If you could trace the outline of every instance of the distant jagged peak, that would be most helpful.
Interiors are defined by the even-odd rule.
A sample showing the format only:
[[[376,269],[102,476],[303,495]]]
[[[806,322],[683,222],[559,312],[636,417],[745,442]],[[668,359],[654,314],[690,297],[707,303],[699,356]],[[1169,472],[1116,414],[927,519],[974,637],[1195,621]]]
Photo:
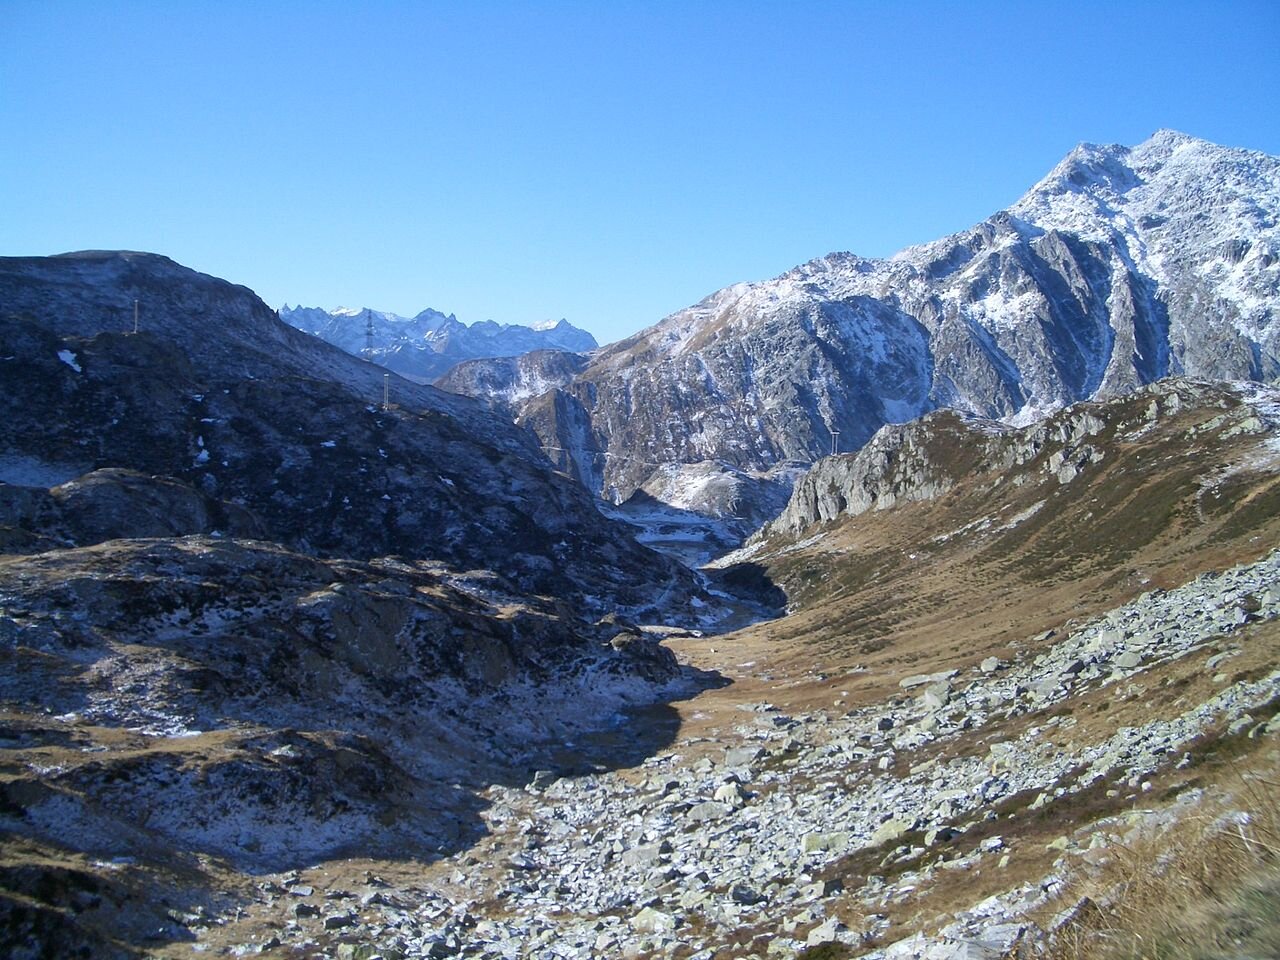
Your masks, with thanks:
[[[1113,194],[1122,194],[1142,183],[1127,161],[1132,149],[1121,145],[1098,145],[1083,141],[1074,148],[1040,181],[1033,187],[1029,194],[1059,194],[1100,190]]]
[[[1133,148],[1135,153],[1161,151],[1168,153],[1187,146],[1200,146],[1217,147],[1218,145],[1171,128],[1159,128],[1147,140]]]
[[[305,312],[309,315],[326,315],[331,318],[357,318],[362,320],[369,316],[386,323],[405,325],[432,319],[457,321],[452,314],[446,315],[432,308],[426,308],[412,317],[405,316],[391,311],[380,310],[365,306],[358,307],[340,306],[329,309],[318,307],[305,307],[301,305],[291,308],[286,304],[282,306],[282,312]]]
[[[429,382],[446,373],[454,364],[466,359],[513,356],[539,349],[554,348],[576,353],[587,353],[599,346],[592,335],[564,320],[535,327],[484,320],[467,325],[455,316],[428,307],[411,318],[366,307],[340,307],[333,310],[286,306],[279,312],[282,320],[344,349],[421,382]]]
[[[1191,245],[1198,249],[1213,248],[1229,240],[1253,240],[1275,235],[1276,224],[1271,212],[1280,206],[1280,159],[1257,151],[1219,145],[1173,130],[1163,129],[1136,146],[1080,144],[1009,209],[1012,214],[1039,227],[1070,232],[1088,240],[1107,241],[1119,233],[1129,238],[1131,251],[1139,254],[1153,244],[1166,246],[1168,257],[1177,258]]]
[[[368,317],[394,327],[435,330],[446,329],[457,332],[466,331],[485,336],[507,332],[517,333],[556,334],[571,336],[585,345],[590,340],[589,349],[596,345],[594,338],[588,331],[575,326],[566,319],[541,321],[533,324],[503,323],[488,319],[467,323],[458,319],[455,313],[447,314],[429,306],[411,317],[365,306],[360,307],[338,306],[332,309],[299,306],[291,307],[286,302],[281,309],[282,315],[313,318],[322,316],[341,321],[350,320],[363,321]]]
[[[543,331],[576,329],[567,319],[562,318],[558,320],[548,319],[536,322],[529,325],[532,330],[540,332]]]

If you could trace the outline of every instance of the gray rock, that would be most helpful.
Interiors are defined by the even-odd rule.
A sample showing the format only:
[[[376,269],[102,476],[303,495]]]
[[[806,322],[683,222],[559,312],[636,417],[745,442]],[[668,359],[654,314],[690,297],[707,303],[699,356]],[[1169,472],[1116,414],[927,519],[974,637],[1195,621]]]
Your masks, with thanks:
[[[806,853],[823,852],[840,852],[848,848],[851,842],[851,834],[844,831],[821,833],[811,832],[803,835],[801,844],[802,852]]]
[[[933,683],[926,687],[920,699],[926,710],[938,710],[947,705],[951,698],[951,684],[946,682]]]
[[[549,770],[538,770],[534,774],[528,785],[531,790],[543,790],[555,783],[559,778],[557,774]]]
[[[756,761],[766,756],[766,751],[758,745],[753,745],[728,749],[725,753],[724,765],[728,767],[749,767]]]
[[[670,914],[651,907],[646,907],[630,919],[629,924],[634,931],[641,934],[658,935],[669,934],[675,931],[677,924],[675,917]]]
[[[623,852],[620,858],[622,864],[629,867],[646,868],[654,866],[661,861],[663,854],[659,845],[655,844],[631,848]]]
[[[757,905],[766,901],[767,897],[755,889],[743,883],[735,883],[730,890],[730,898],[736,903],[749,906]]]
[[[848,931],[848,927],[837,918],[831,917],[810,931],[806,938],[806,945],[811,946],[818,946],[823,944],[839,942],[842,940],[842,935]]]
[[[713,796],[714,800],[732,807],[740,807],[745,803],[746,799],[739,785],[735,782],[729,782],[718,787]]]
[[[733,808],[725,803],[714,801],[705,801],[690,808],[685,815],[686,819],[695,822],[703,822],[721,819],[727,816],[733,812]]]
[[[910,689],[914,687],[942,683],[950,680],[959,674],[957,670],[952,669],[929,674],[912,675],[902,679],[898,685],[903,689]]]
[[[914,822],[894,817],[888,820],[875,829],[871,836],[870,841],[873,846],[881,845],[898,839],[915,828]]]

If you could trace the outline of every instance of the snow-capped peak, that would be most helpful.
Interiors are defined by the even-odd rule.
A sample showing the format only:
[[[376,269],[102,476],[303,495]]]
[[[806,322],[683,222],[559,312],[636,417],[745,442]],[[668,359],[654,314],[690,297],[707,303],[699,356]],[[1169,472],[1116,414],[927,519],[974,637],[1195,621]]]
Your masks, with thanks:
[[[402,374],[433,380],[464,359],[511,356],[539,349],[555,349],[583,353],[598,346],[592,335],[562,320],[544,322],[533,327],[484,321],[469,325],[459,322],[454,315],[427,308],[411,318],[368,308],[339,307],[334,310],[285,306],[279,314],[283,320],[344,349],[386,365]],[[369,344],[370,324],[372,320],[372,351]]]

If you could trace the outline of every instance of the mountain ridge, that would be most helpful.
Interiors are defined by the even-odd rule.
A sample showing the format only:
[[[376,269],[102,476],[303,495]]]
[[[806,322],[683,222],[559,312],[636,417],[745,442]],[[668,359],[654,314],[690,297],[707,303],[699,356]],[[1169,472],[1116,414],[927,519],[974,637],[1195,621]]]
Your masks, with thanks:
[[[566,466],[590,489],[620,501],[645,483],[652,463],[691,463],[716,458],[741,469],[768,470],[787,460],[811,461],[831,450],[837,430],[841,449],[856,449],[884,423],[903,422],[940,407],[1026,424],[1077,400],[1118,395],[1172,373],[1223,379],[1274,380],[1280,373],[1280,330],[1273,317],[1280,294],[1280,159],[1253,151],[1222,147],[1172,131],[1161,131],[1138,147],[1080,145],[1010,207],[965,230],[877,261],[842,252],[813,259],[769,280],[728,286],[631,337],[601,349],[574,382],[524,404],[520,418],[550,447],[569,450]]]
[[[278,311],[282,320],[341,348],[421,382],[429,382],[447,374],[456,364],[469,360],[515,356],[539,350],[552,349],[581,354],[598,348],[594,336],[564,320],[543,321],[533,325],[501,324],[491,320],[462,323],[456,316],[428,308],[411,317],[365,308],[336,308],[332,311],[311,307],[290,307],[287,303]],[[372,321],[373,349],[368,347],[368,325]]]

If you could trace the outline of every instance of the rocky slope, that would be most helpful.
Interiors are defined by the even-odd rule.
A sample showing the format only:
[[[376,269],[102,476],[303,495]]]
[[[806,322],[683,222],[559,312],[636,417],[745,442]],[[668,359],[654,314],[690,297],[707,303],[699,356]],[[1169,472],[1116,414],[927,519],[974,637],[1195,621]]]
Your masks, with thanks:
[[[681,753],[663,752],[633,778],[612,774],[554,784],[542,794],[495,787],[489,821],[495,844],[531,834],[540,840],[528,853],[513,857],[492,888],[477,883],[467,893],[509,902],[514,914],[471,931],[445,926],[440,939],[461,954],[515,957],[555,950],[562,956],[799,956],[824,944],[838,956],[962,959],[976,955],[993,958],[1047,939],[1055,924],[1037,924],[1034,912],[1056,902],[1080,855],[1104,849],[1134,827],[1121,800],[1109,816],[1046,836],[1036,822],[1104,790],[1131,803],[1166,778],[1177,759],[1184,770],[1202,762],[1205,744],[1228,730],[1260,739],[1280,735],[1280,672],[1265,661],[1275,649],[1280,603],[1280,556],[1266,560],[1134,601],[1075,629],[1069,638],[967,670],[903,678],[898,699],[838,715],[755,703],[734,727],[730,748],[687,763]],[[1131,700],[1174,672],[1201,669],[1205,662],[1224,672],[1213,688],[1180,708],[1102,733],[1071,712]],[[1016,859],[1041,864],[1044,873],[936,918],[920,940],[904,917],[919,916],[950,878],[996,873]],[[1176,814],[1190,814],[1202,792],[1183,797]],[[559,915],[547,915],[547,902],[573,906]],[[1239,676],[1245,650],[1253,672]]]
[[[577,598],[587,616],[611,609],[638,610],[659,598],[678,609],[698,588],[690,572],[634,543],[631,529],[601,517],[587,491],[554,471],[529,434],[475,401],[392,377],[389,407],[383,409],[384,371],[284,324],[251,292],[148,254],[89,253],[62,257],[0,259],[0,368],[7,388],[0,397],[0,481],[46,490],[102,468],[121,468],[171,479],[256,518],[221,532],[250,531],[307,553],[364,559],[391,554],[495,571],[509,579],[515,590]],[[183,533],[213,532],[204,521],[182,528]],[[139,302],[140,332],[131,334],[134,300]],[[11,516],[0,521],[16,528],[26,522]],[[156,532],[144,523],[132,535]]]
[[[830,452],[836,430],[842,450],[858,449],[885,423],[905,422],[939,407],[1024,424],[1077,400],[1113,397],[1169,374],[1231,379],[1274,380],[1280,372],[1280,331],[1274,316],[1280,289],[1280,160],[1254,151],[1223,147],[1167,130],[1136,147],[1080,145],[1012,207],[963,232],[877,261],[842,253],[813,260],[771,281],[732,286],[597,354],[575,382],[527,404],[522,418],[548,447],[563,448],[568,465],[587,487],[620,502],[645,483],[657,465],[719,460],[739,469],[767,470],[787,460],[811,461]]]
[[[37,684],[41,707],[8,717],[5,826],[62,879],[37,886],[9,870],[7,909],[33,927],[94,933],[123,955],[261,954],[282,957],[766,957],[996,958],[1067,936],[1083,908],[1072,884],[1179,819],[1247,827],[1249,795],[1227,781],[1242,772],[1276,780],[1280,701],[1280,396],[1256,385],[1169,381],[1117,400],[1065,409],[1036,433],[935,415],[877,458],[835,457],[815,505],[866,496],[865,508],[792,515],[737,556],[789,591],[791,613],[730,635],[671,639],[686,668],[686,692],[591,732],[584,721],[608,702],[675,676],[660,648],[610,623],[579,627],[574,639],[544,606],[515,603],[485,581],[397,561],[323,561],[256,544],[193,537],[154,551],[144,540],[2,561],[10,644],[6,704]],[[155,831],[195,860],[178,884],[151,857],[125,795],[160,796],[182,815],[153,814]],[[439,840],[438,859],[400,855],[422,835]],[[228,817],[213,790],[231,789],[244,816]],[[311,829],[289,842],[278,808]],[[169,904],[131,892],[131,884],[165,888]],[[181,553],[190,575],[159,585]],[[545,689],[521,681],[549,671],[561,681]]]
[[[622,725],[630,708],[661,711],[664,698],[717,681],[713,672],[681,668],[656,637],[627,620],[626,613],[702,622],[719,602],[688,569],[636,543],[633,528],[602,515],[582,487],[555,472],[529,435],[476,401],[393,377],[390,404],[382,404],[384,371],[284,324],[250,292],[152,255],[105,253],[0,260],[0,696],[0,944],[14,957],[174,955],[259,901],[255,878],[358,855],[421,865],[470,846],[483,834],[483,792],[495,783],[524,783],[540,768],[581,773],[639,761],[670,739],[670,723],[627,735],[625,746],[563,754],[567,745]],[[322,921],[337,930],[351,921],[341,909]],[[297,917],[321,916],[318,908],[300,904]]]
[[[280,319],[345,350],[420,382],[431,382],[462,361],[478,358],[509,357],[545,349],[584,354],[599,346],[591,334],[563,320],[530,326],[482,321],[467,325],[453,317],[428,308],[411,318],[366,308],[360,310],[341,308],[329,312],[319,308],[289,307],[286,303],[279,312]],[[373,327],[373,348],[369,350],[367,333],[370,319]]]
[[[988,478],[997,484],[1005,470],[1035,463],[1040,473],[1022,476],[1019,483],[1040,486],[1065,485],[1106,458],[1108,449],[1118,442],[1135,441],[1184,408],[1223,410],[1211,428],[1227,430],[1227,435],[1268,435],[1280,416],[1280,401],[1274,391],[1246,384],[1229,385],[1175,378],[1138,390],[1127,403],[1079,403],[1023,429],[942,410],[906,424],[883,426],[858,453],[822,459],[798,481],[786,508],[752,538],[757,544],[777,535],[797,535],[814,526],[842,516],[855,516],[869,510],[884,510],[902,502],[935,500],[960,484]]]
[[[193,941],[192,926],[241,898],[227,872],[274,873],[345,856],[431,858],[472,844],[483,833],[481,792],[494,782],[522,782],[571,741],[629,704],[644,704],[697,681],[654,639],[615,621],[589,625],[568,616],[560,604],[512,598],[493,575],[453,573],[438,565],[386,558],[369,562],[315,559],[264,542],[188,537],[107,541],[96,546],[0,558],[0,759],[0,941],[21,955],[131,956],[144,947]],[[632,763],[661,742],[663,729],[633,739]],[[583,771],[625,759],[624,753],[580,757]]]

